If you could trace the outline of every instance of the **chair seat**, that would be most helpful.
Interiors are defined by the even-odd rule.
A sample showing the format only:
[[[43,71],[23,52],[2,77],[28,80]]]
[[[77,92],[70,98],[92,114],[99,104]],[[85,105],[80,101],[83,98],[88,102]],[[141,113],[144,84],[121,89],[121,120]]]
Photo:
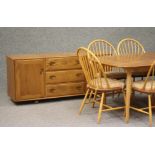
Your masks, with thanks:
[[[148,80],[150,81],[147,81],[145,88],[143,88],[144,84],[145,81],[137,81],[133,83],[133,89],[141,92],[148,93],[155,93],[155,80],[151,81],[153,80]]]
[[[126,73],[124,72],[107,72],[106,74],[108,78],[115,79],[126,79]]]
[[[92,89],[103,91],[109,91],[122,90],[124,87],[124,83],[121,81],[107,78],[108,82],[109,82],[110,88],[108,88],[106,82],[104,78],[97,78],[92,80],[91,80],[87,86]]]
[[[126,79],[127,75],[126,72],[107,72],[106,74],[108,78],[117,79]],[[147,76],[147,72],[142,72],[136,71],[132,73],[132,77],[146,77]]]
[[[146,77],[148,72],[149,71],[139,72],[141,71],[136,71],[132,73],[132,76],[135,77]]]

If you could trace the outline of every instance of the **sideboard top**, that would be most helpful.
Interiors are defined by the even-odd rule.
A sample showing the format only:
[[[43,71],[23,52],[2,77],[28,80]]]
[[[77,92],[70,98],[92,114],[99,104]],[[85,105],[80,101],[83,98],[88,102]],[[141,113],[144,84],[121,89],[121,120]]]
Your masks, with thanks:
[[[7,55],[8,58],[15,59],[15,60],[18,59],[34,59],[41,58],[56,57],[65,57],[72,56],[76,56],[76,52],[53,52],[49,53],[43,53],[29,54],[17,54]]]

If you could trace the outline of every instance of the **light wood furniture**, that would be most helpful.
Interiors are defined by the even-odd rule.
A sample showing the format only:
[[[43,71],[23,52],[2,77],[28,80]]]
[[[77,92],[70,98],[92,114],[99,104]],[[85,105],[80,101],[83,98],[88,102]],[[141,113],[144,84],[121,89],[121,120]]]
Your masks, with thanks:
[[[7,56],[7,72],[8,90],[8,94],[12,100],[16,102],[20,101],[35,100],[63,97],[70,96],[75,96],[84,94],[86,85],[85,78],[83,73],[77,56],[73,53],[59,53],[57,54],[37,54],[27,55],[13,55]]]
[[[95,101],[96,97],[97,94],[101,94],[101,99],[99,103],[100,104],[99,108],[98,117],[98,123],[100,123],[101,117],[102,112],[116,110],[124,109],[125,108],[124,106],[118,107],[112,107],[108,105],[105,102],[107,93],[116,91],[121,92],[119,91],[123,92],[124,84],[123,82],[116,80],[108,78],[107,79],[107,75],[105,73],[103,66],[95,55],[94,53],[85,48],[79,48],[77,52],[77,54],[85,76],[87,81],[87,91],[81,105],[79,113],[81,113],[85,104],[89,94],[92,94],[94,91],[94,102],[97,103],[99,102]]]
[[[148,72],[146,79],[143,81],[138,81],[134,82],[132,86],[134,91],[137,91],[143,93],[148,94],[148,106],[146,107],[141,108],[137,108],[132,106],[130,106],[130,108],[139,112],[149,115],[149,123],[151,127],[152,125],[152,109],[154,106],[152,107],[152,103],[151,102],[152,98],[155,93],[155,61],[154,61],[151,66]],[[148,111],[148,112],[146,111],[147,109]]]
[[[97,39],[89,43],[88,48],[91,51],[98,57],[103,56],[111,56],[118,55],[118,54],[114,46],[109,42],[103,39]],[[104,66],[104,70],[107,75],[109,78],[118,79],[124,79],[126,76],[126,74],[120,69],[114,67],[108,66]]]
[[[118,55],[140,55],[146,53],[146,52],[142,44],[138,41],[132,38],[126,38],[124,39],[123,39],[118,43],[117,50]],[[144,77],[148,74],[145,72],[140,72],[142,71],[137,72],[137,71],[133,73],[132,76],[134,77],[134,81],[136,77],[142,77],[143,80],[143,76]]]
[[[118,55],[117,52],[114,47],[111,43],[103,39],[97,39],[89,43],[88,48],[88,49],[94,53],[97,57],[100,56],[105,56]]]
[[[128,122],[129,118],[130,100],[131,96],[132,82],[132,73],[136,71],[146,71],[150,67],[152,63],[155,59],[155,53],[153,52],[148,52],[137,56],[136,55],[120,56],[111,56],[107,58],[103,57],[100,57],[100,60],[102,64],[104,64],[117,67],[124,68],[127,74],[126,87],[126,122]]]
[[[136,55],[143,54],[145,53],[145,49],[144,48],[140,42],[132,38],[124,38],[126,39],[122,39],[118,44],[117,49],[117,53],[120,55]]]

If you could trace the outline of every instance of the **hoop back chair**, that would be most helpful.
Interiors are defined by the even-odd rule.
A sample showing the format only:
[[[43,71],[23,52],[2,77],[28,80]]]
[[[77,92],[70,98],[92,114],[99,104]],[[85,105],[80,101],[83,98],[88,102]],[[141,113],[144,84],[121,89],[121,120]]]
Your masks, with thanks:
[[[148,94],[148,107],[142,108],[138,108],[140,109],[133,107],[131,107],[131,109],[136,110],[136,111],[144,113],[149,115],[149,123],[151,127],[152,125],[152,108],[155,108],[155,106],[150,105],[152,104],[151,101],[152,97],[155,93],[155,60],[150,67],[149,71],[148,71],[146,79],[141,81],[137,81],[133,83],[133,90],[136,91],[143,93]],[[148,112],[146,111],[148,108]]]
[[[114,46],[109,42],[105,40],[101,39],[96,39],[98,40],[95,40],[89,43],[88,48],[91,52],[92,52],[98,57],[105,56],[109,56],[118,55],[118,54]],[[126,74],[119,68],[108,66],[105,65],[104,68],[104,70],[108,77],[116,79],[124,79],[126,76]]]
[[[123,92],[124,84],[123,82],[116,80],[107,78],[104,68],[97,57],[95,56],[96,55],[87,49],[82,47],[78,49],[77,54],[78,55],[81,66],[87,81],[87,90],[84,99],[81,104],[79,113],[81,113],[86,102],[88,95],[94,91],[95,91],[95,95],[99,93],[103,95],[101,95],[101,100],[99,103],[100,105],[98,115],[98,123],[99,123],[101,118],[101,114],[103,111],[107,111],[114,110],[124,109],[124,106],[120,107],[116,107],[114,108],[104,103],[105,101],[105,94],[106,92],[121,91]],[[103,109],[104,106],[107,109]],[[96,103],[98,103],[97,100]]]
[[[145,53],[145,49],[144,48],[140,42],[134,39],[130,38],[124,38],[126,39],[122,39],[119,43],[117,47],[117,51],[118,55],[136,55],[143,54]]]
[[[98,40],[95,40],[89,43],[88,48],[89,50],[93,52],[96,56],[106,56],[117,55],[117,53],[113,45],[109,42],[105,40],[101,39],[96,39]]]
[[[123,56],[132,55],[136,56],[146,53],[144,48],[142,44],[138,41],[132,38],[126,38],[124,39],[123,39],[118,43],[117,50],[118,55]],[[137,71],[139,72],[133,72],[133,76],[135,81],[135,77],[142,77],[143,80],[143,77],[147,75],[147,72],[143,71],[145,72],[141,72]]]

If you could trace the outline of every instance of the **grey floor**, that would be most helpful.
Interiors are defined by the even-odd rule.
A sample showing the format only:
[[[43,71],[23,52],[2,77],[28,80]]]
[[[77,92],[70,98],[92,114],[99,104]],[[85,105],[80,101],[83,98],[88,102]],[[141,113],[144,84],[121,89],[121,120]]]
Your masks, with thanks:
[[[148,119],[147,115],[131,111],[130,121],[127,125],[124,121],[123,116],[123,111],[116,111],[103,113],[101,123],[99,126],[97,123],[97,117],[98,109],[97,105],[93,110],[90,105],[86,105],[81,115],[79,117],[78,113],[79,107],[83,97],[73,98],[67,98],[42,101],[38,103],[31,102],[20,104],[14,104],[7,96],[5,92],[0,92],[0,126],[15,127],[39,127],[66,127],[102,127],[144,127],[148,127]],[[133,101],[138,105],[145,105],[147,102],[147,97],[137,94]],[[109,96],[108,102],[116,105],[120,105],[124,102],[122,97],[118,98],[116,96],[114,100]],[[155,114],[153,111],[153,126],[155,126]]]

